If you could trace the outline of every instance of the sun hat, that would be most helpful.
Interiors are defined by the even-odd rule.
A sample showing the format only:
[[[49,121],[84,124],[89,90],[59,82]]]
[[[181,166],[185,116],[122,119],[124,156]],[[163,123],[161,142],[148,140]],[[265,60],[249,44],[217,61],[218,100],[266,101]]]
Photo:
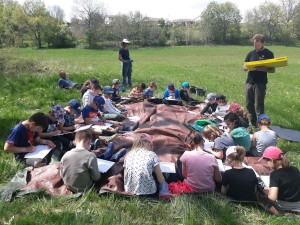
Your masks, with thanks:
[[[122,42],[123,43],[129,44],[131,42],[127,40],[129,39],[123,39]]]
[[[52,105],[51,110],[50,108],[50,113],[55,116],[56,120],[60,123],[64,123],[64,113],[65,111],[63,107],[59,105]]]
[[[206,100],[210,101],[214,99],[215,99],[216,95],[215,93],[209,93],[206,98]]]
[[[236,146],[230,146],[226,151],[226,159],[230,154],[238,152],[236,150]]]
[[[257,122],[261,123],[262,122],[266,122],[267,123],[271,122],[271,121],[270,117],[266,114],[260,114],[257,119]]]
[[[182,84],[182,88],[183,87],[189,88],[190,87],[188,82],[183,82]]]
[[[279,148],[274,146],[269,146],[271,147],[266,148],[263,154],[262,158],[259,159],[259,161],[265,158],[267,159],[278,160],[283,159],[281,158],[285,155],[284,154]]]
[[[68,102],[68,107],[69,105],[72,109],[74,113],[74,114],[79,115],[81,114],[80,111],[81,104],[80,103],[77,99],[73,99]]]
[[[105,94],[113,94],[114,92],[113,88],[109,86],[104,86],[103,91]]]
[[[112,84],[120,84],[120,80],[118,79],[113,79]]]

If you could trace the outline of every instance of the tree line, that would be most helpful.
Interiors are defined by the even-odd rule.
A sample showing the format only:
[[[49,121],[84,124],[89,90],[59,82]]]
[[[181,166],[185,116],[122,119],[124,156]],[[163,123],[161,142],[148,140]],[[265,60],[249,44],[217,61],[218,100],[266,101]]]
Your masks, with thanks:
[[[134,45],[141,46],[190,45],[219,44],[248,44],[254,34],[259,33],[264,34],[269,42],[292,45],[298,44],[300,37],[300,0],[280,0],[279,4],[267,1],[252,9],[248,10],[243,17],[237,6],[229,1],[224,3],[210,2],[199,16],[199,20],[193,22],[188,25],[179,23],[175,24],[162,18],[158,19],[150,18],[138,11],[109,17],[106,9],[103,3],[96,0],[74,0],[71,21],[66,23],[64,9],[58,6],[46,7],[42,0],[26,0],[22,5],[14,0],[1,0],[0,5],[0,47],[26,47],[30,46],[40,48],[44,47],[55,48],[83,47],[90,48],[115,47],[124,37],[132,40]]]

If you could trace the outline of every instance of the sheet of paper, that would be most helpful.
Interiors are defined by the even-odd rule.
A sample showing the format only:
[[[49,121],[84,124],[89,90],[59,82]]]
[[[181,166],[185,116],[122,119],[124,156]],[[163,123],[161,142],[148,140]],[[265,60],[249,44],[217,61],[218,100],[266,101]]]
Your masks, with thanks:
[[[85,126],[80,126],[79,128],[74,131],[75,132],[82,131],[80,130],[85,130],[89,129],[92,125],[83,125]]]
[[[134,116],[130,117],[127,117],[130,121],[137,122],[141,119],[139,116]]]
[[[227,124],[224,122],[223,122],[219,124],[220,126],[227,127]]]
[[[51,151],[51,147],[50,149],[47,145],[37,145],[35,151],[30,153],[27,153],[24,158],[35,158],[42,159]]]
[[[211,148],[211,145],[213,147],[214,146],[214,142],[205,141],[204,144],[204,150],[207,150]]]
[[[52,136],[59,136],[72,133],[74,132],[65,132],[60,134],[54,135]]]
[[[160,162],[160,167],[162,172],[165,173],[176,173],[175,166],[175,164],[171,162]]]
[[[107,129],[107,128],[112,126],[114,124],[110,123],[105,123],[105,126],[97,125],[93,125],[92,128],[95,129]]]
[[[195,115],[199,114],[199,113],[191,111],[188,111],[189,113]]]
[[[115,163],[113,162],[101,159],[98,159],[97,157],[97,161],[99,172],[104,173],[106,173]]]
[[[223,164],[221,159],[217,159],[218,164],[220,172],[225,172],[225,168]]]
[[[270,176],[260,176],[262,180],[267,187],[269,187],[270,183]]]

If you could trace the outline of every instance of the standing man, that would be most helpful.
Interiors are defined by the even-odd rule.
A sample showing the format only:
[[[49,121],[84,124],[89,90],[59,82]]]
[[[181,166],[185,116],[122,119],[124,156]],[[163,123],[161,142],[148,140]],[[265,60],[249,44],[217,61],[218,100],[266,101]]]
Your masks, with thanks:
[[[270,68],[263,66],[258,66],[254,68],[257,70],[252,71],[248,71],[248,69],[244,63],[243,70],[248,72],[248,77],[246,81],[245,88],[246,107],[250,116],[251,124],[256,127],[257,121],[257,116],[264,113],[264,100],[266,92],[266,86],[268,81],[267,77],[267,73],[274,73],[276,68]],[[260,34],[257,34],[253,37],[253,41],[255,50],[249,52],[246,57],[245,62],[249,62],[254,61],[270,59],[274,58],[274,53],[264,47],[265,39],[264,35]]]
[[[123,39],[122,44],[121,42],[122,47],[119,51],[119,55],[118,59],[122,62],[122,82],[124,87],[132,87],[131,79],[132,71],[132,64],[133,60],[130,59],[130,56],[128,48],[128,44],[131,42],[126,39]],[[128,83],[126,80],[128,77]]]

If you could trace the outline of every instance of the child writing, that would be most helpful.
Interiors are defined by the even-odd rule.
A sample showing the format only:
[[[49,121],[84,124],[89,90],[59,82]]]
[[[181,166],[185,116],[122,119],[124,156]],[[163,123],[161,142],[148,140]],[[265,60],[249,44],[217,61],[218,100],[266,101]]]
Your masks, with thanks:
[[[227,149],[226,154],[226,159],[228,163],[233,169],[226,170],[223,176],[222,184],[221,193],[235,200],[242,201],[257,201],[256,195],[257,187],[257,179],[253,169],[245,168],[242,164],[244,160],[244,157],[246,153],[244,147],[240,146],[232,146]]]
[[[275,170],[270,174],[270,188],[266,188],[265,191],[268,196],[269,200],[276,201],[280,205],[282,210],[300,210],[300,174],[299,170],[295,167],[290,165],[290,164],[286,157],[280,149],[273,146],[269,146],[264,152],[262,158],[267,161],[269,167]]]
[[[142,83],[137,86],[138,87],[133,88],[129,95],[130,98],[131,96],[131,101],[136,103],[137,102],[143,101],[143,100],[145,96],[144,90],[146,89],[146,85],[143,83]]]
[[[157,87],[155,82],[150,82],[148,87],[145,91],[144,93],[147,99],[148,97],[148,99],[154,97],[154,91],[155,91]]]
[[[202,115],[207,114],[211,114],[216,111],[216,109],[218,105],[218,104],[215,99],[216,98],[216,94],[212,93],[209,93],[206,98],[207,104],[202,110],[200,114]]]
[[[75,138],[76,148],[69,151],[62,157],[61,162],[60,171],[60,175],[68,189],[75,193],[84,191],[88,189],[92,186],[94,182],[100,179],[100,173],[98,168],[97,159],[96,155],[93,153],[88,151],[92,140],[92,133],[88,130],[83,130],[78,132],[77,131]]]
[[[270,146],[276,146],[277,142],[277,137],[275,132],[269,129],[269,128],[271,121],[270,117],[266,114],[260,114],[257,119],[258,122],[257,125],[260,130],[259,131],[254,133],[252,137],[252,142],[251,149],[250,151],[251,155],[260,157],[262,156],[265,149]]]
[[[217,158],[222,160],[224,162],[226,158],[225,156],[226,151],[229,147],[234,145],[234,144],[233,140],[229,134],[225,133],[224,133],[215,126],[213,125],[207,125],[204,129],[202,133],[204,137],[210,141],[214,142],[214,144],[213,148],[209,149],[206,149],[204,150],[212,154]]]
[[[239,116],[234,113],[230,112],[231,113],[226,114],[224,118],[224,122],[226,123],[227,127],[226,132],[230,134],[233,139],[235,145],[238,146],[243,146],[247,152],[249,151],[251,146],[251,142],[249,133],[247,129],[241,126],[239,118]]]
[[[91,89],[86,91],[83,96],[82,98],[83,106],[84,107],[92,102],[94,97],[99,95],[101,91],[101,88],[99,84],[95,83],[96,84],[91,84]]]
[[[216,111],[212,114],[216,116],[222,116],[223,118],[226,114],[229,107],[229,104],[228,106],[226,98],[223,94],[219,94],[217,95],[216,96],[216,101],[218,105],[217,106]]]
[[[140,195],[147,195],[154,194],[157,190],[157,186],[155,181],[152,175],[153,171],[156,175],[157,179],[160,184],[164,184],[165,180],[161,171],[159,163],[158,157],[152,150],[151,152],[153,146],[151,137],[147,134],[142,134],[136,138],[133,144],[132,148],[129,152],[125,157],[124,165],[124,185],[125,191],[133,194]]]
[[[227,113],[232,112],[238,115],[239,117],[240,123],[242,127],[248,128],[249,126],[248,114],[247,110],[238,103],[236,102],[232,102],[234,103],[230,104],[229,108],[227,112]]]
[[[39,136],[39,132],[48,127],[48,117],[44,113],[38,112],[29,117],[29,119],[23,121],[16,125],[11,129],[10,134],[5,143],[4,147],[4,151],[14,153],[15,159],[18,161],[25,162],[27,165],[36,167],[36,164],[41,163],[44,165],[48,164],[52,159],[58,161],[61,155],[62,147],[60,143],[55,144],[49,140],[41,139]],[[30,152],[34,152],[36,148],[36,144],[44,145],[48,145],[52,149],[51,153],[47,155],[47,158],[42,159],[24,158],[25,155]]]
[[[210,191],[214,191],[215,187],[215,182],[221,182],[222,180],[217,161],[214,156],[203,151],[204,145],[204,140],[201,134],[197,132],[191,132],[188,137],[188,146],[193,150],[189,151],[185,151],[179,160],[182,162],[182,175],[185,179],[184,182],[195,192]]]

